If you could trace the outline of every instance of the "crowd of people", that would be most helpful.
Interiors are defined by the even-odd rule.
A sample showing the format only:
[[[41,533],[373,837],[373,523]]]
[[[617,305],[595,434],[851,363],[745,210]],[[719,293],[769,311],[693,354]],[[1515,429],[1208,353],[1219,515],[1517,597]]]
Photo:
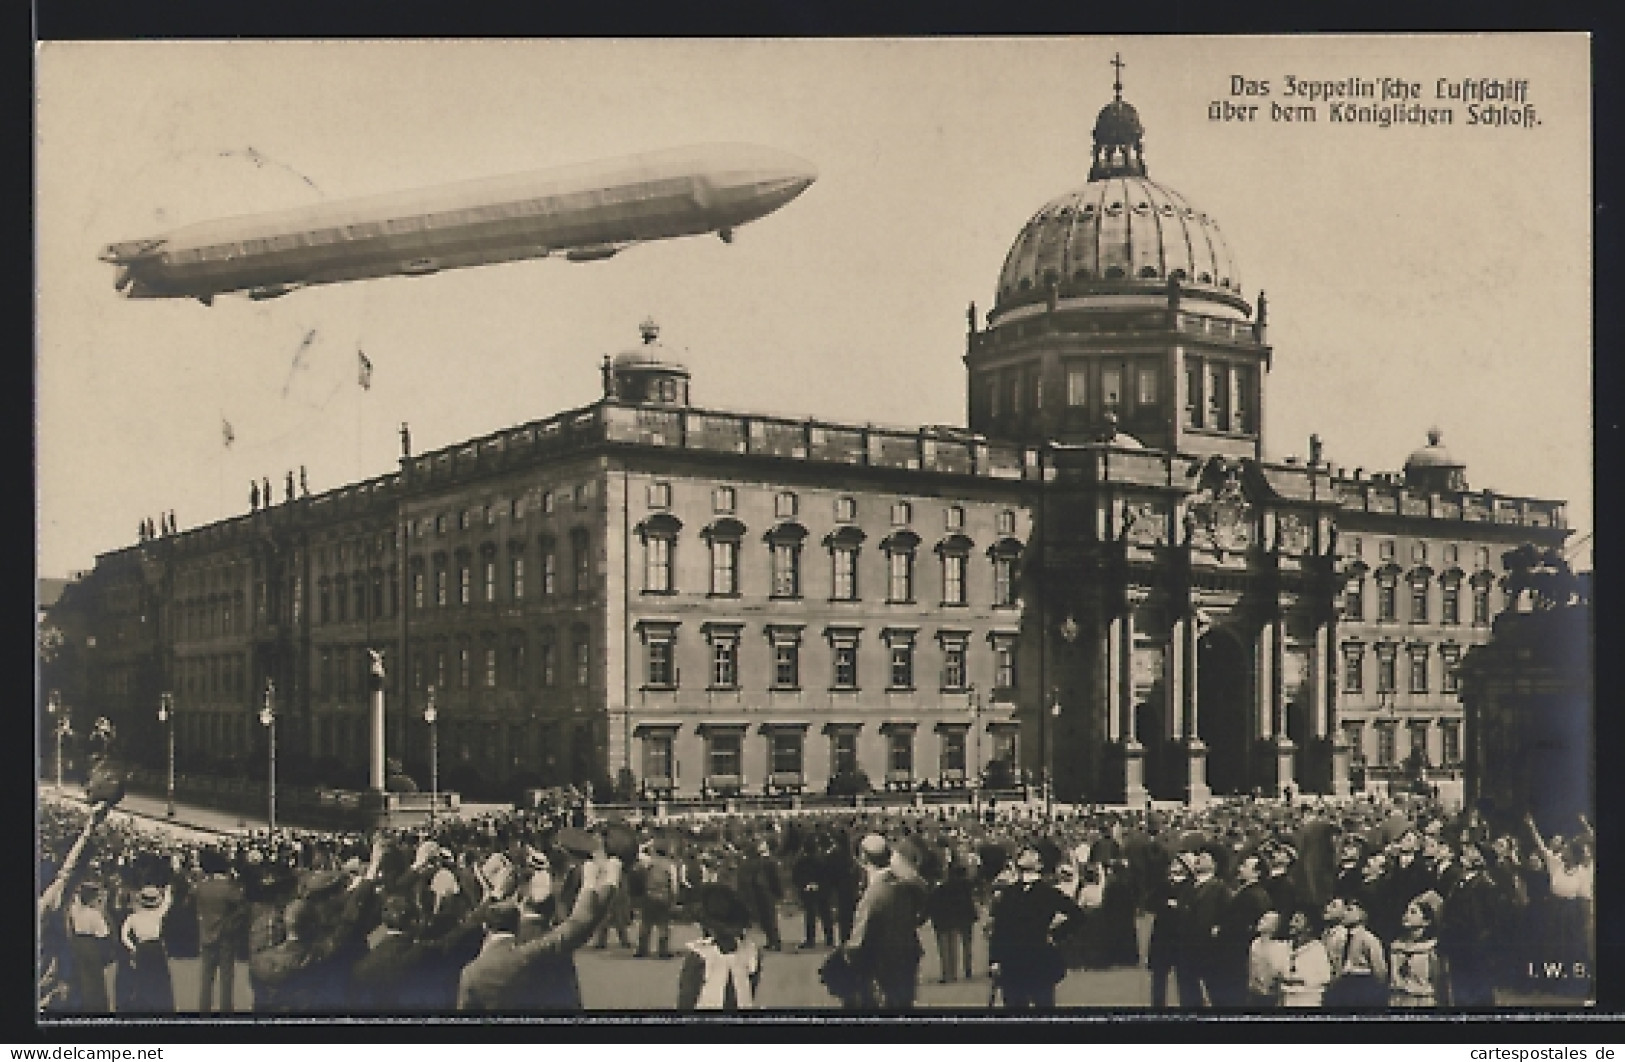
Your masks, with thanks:
[[[742,815],[688,820],[628,819],[590,824],[559,806],[357,834],[299,831],[187,837],[107,817],[107,805],[45,804],[40,831],[41,1006],[50,1011],[94,1013],[230,1012],[239,965],[246,970],[255,1012],[338,1014],[574,1010],[583,1006],[574,953],[615,944],[652,963],[681,956],[670,976],[680,1009],[753,1009],[780,950],[821,952],[821,978],[835,1000],[854,1010],[904,1011],[915,1004],[927,938],[936,946],[940,981],[987,977],[990,1004],[1013,1010],[1050,1007],[1070,970],[1146,966],[1152,1007],[1242,1009],[1494,1006],[1498,990],[1585,988],[1591,967],[1593,834],[1582,817],[1571,837],[1544,837],[1532,820],[1491,828],[1477,812],[1450,812],[1424,797],[1338,803],[1238,800],[1170,811],[1079,808],[1047,816],[1028,806]],[[200,998],[176,1001],[170,959],[200,960]],[[802,939],[781,939],[781,912],[794,905]],[[697,925],[698,937],[673,950],[673,925]]]

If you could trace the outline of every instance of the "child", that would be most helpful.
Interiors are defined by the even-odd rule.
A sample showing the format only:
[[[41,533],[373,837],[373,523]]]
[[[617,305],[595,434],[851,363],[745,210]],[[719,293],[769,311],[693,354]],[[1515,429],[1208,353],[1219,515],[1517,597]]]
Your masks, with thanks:
[[[1436,892],[1430,890],[1418,896],[1406,907],[1401,920],[1401,936],[1394,941],[1391,950],[1392,960],[1389,983],[1389,1004],[1397,1008],[1428,1008],[1437,1006],[1438,990],[1441,978],[1441,967],[1436,948],[1436,926],[1443,900]]]
[[[1279,936],[1280,918],[1278,911],[1269,910],[1260,917],[1255,927],[1255,936],[1249,948],[1248,983],[1248,1008],[1254,1010],[1270,1009],[1279,1005],[1281,981],[1290,963],[1291,945]]]
[[[745,928],[751,918],[743,902],[732,889],[719,883],[703,885],[698,905],[698,918],[703,936],[687,945],[688,953],[679,976],[678,1010],[700,1009],[732,1011],[756,1008],[761,962],[759,946],[745,938]]]
[[[1299,910],[1292,913],[1289,921],[1290,951],[1287,969],[1281,980],[1281,1003],[1283,1007],[1321,1007],[1326,987],[1332,979],[1331,963],[1319,931],[1309,911]]]

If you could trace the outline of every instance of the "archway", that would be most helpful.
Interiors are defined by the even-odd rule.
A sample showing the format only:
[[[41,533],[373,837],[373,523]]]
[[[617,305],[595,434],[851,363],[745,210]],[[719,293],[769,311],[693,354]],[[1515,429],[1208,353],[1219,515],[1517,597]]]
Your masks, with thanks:
[[[1233,633],[1216,627],[1198,641],[1198,675],[1197,704],[1199,733],[1207,748],[1207,784],[1215,795],[1242,794],[1250,791],[1250,759],[1252,730],[1249,703],[1252,686],[1247,651]]]

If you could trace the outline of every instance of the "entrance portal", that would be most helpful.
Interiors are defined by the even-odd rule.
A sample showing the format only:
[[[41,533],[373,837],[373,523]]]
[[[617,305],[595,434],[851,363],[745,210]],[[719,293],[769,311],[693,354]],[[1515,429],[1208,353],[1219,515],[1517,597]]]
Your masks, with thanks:
[[[1249,706],[1251,687],[1247,652],[1234,633],[1216,627],[1203,636],[1198,643],[1198,678],[1197,701],[1199,734],[1207,746],[1207,782],[1214,795],[1244,794],[1250,790],[1252,730]]]

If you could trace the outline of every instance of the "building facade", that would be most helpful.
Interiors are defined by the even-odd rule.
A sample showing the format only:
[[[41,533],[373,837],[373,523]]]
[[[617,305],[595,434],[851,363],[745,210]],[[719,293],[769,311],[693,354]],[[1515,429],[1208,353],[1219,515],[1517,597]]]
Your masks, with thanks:
[[[1331,466],[1312,439],[1306,460],[1264,461],[1261,431],[1271,350],[1264,295],[1248,301],[1218,222],[1148,176],[1139,119],[1119,88],[1094,126],[1095,158],[1087,183],[1043,206],[1016,237],[985,320],[970,307],[965,355],[969,427],[896,429],[708,410],[691,402],[689,372],[647,324],[642,344],[604,363],[600,401],[427,454],[413,454],[405,434],[398,472],[316,496],[269,495],[247,515],[183,533],[171,529],[101,558],[77,598],[104,622],[141,631],[94,657],[92,684],[108,712],[142,720],[166,689],[176,696],[180,745],[202,759],[254,755],[268,679],[291,754],[340,774],[365,762],[367,649],[384,652],[389,752],[420,774],[429,743],[423,708],[435,703],[442,774],[450,784],[620,783],[646,793],[693,795],[819,791],[862,774],[875,788],[958,787],[994,777],[1049,782],[1057,799],[1137,802],[1289,788],[1338,794],[1403,775],[1452,782],[1465,745],[1455,666],[1500,610],[1500,555],[1520,543],[1557,544],[1566,536],[1563,503],[1474,490],[1435,432],[1398,473]]]

